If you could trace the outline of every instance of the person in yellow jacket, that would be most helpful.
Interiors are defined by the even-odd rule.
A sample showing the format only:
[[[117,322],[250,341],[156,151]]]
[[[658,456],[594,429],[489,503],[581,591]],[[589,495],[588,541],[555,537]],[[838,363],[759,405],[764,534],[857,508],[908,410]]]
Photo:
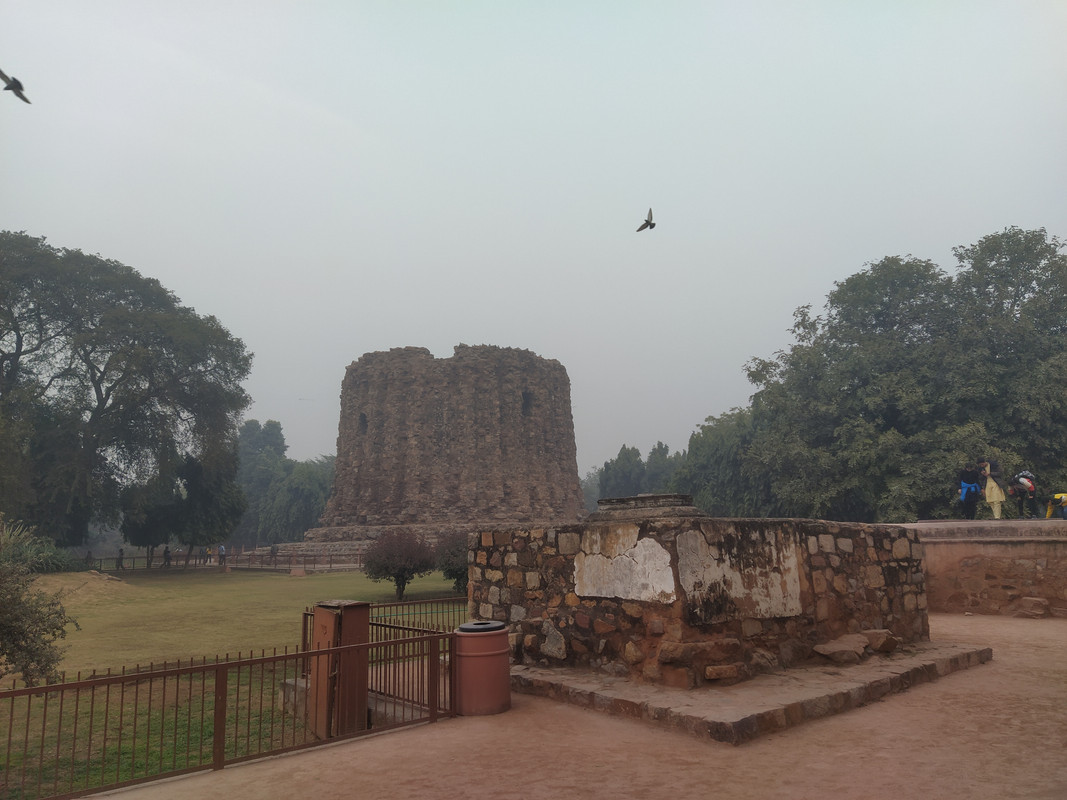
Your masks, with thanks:
[[[1054,494],[1047,503],[1046,519],[1057,517],[1063,519],[1067,519],[1067,492]]]

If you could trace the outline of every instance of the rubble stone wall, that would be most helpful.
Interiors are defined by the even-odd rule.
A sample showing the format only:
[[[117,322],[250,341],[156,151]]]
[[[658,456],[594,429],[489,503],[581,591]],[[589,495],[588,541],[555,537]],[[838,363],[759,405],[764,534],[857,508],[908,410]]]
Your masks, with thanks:
[[[384,526],[485,524],[577,521],[583,513],[571,409],[569,377],[560,363],[521,349],[459,345],[451,358],[436,359],[426,348],[401,348],[366,354],[348,367],[343,382],[334,487],[318,529],[308,532],[309,542],[371,537]]]
[[[1067,617],[1067,538],[1035,538],[1014,537],[1008,538],[926,540],[924,544],[930,609],[934,611],[992,614],[1031,614],[1027,597],[1045,600],[1050,613]]]
[[[527,663],[591,667],[652,682],[691,688],[708,680],[737,679],[807,660],[814,647],[846,634],[885,628],[904,643],[929,639],[922,553],[918,535],[899,526],[851,524],[789,519],[722,519],[708,517],[691,506],[614,508],[602,509],[580,524],[486,530],[470,536],[470,614],[475,618],[508,622],[517,660]]]

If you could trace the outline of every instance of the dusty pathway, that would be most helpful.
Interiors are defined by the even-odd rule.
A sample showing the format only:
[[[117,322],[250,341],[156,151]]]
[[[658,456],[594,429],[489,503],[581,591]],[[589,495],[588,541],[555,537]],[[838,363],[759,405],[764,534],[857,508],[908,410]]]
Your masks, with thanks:
[[[954,798],[1067,798],[1067,619],[1029,620],[994,617],[931,615],[933,639],[993,646],[994,661],[845,714],[811,723],[737,747],[523,695],[513,696],[513,710],[497,716],[458,719],[115,793],[122,800],[157,798],[182,800],[266,800],[300,797],[321,799],[436,798],[620,799],[635,797],[714,800],[885,798],[895,800]]]

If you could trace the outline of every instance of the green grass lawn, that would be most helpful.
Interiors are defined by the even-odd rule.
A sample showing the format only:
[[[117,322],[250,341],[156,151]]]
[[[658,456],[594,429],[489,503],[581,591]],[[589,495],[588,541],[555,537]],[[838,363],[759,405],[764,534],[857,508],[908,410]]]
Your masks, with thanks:
[[[70,679],[77,673],[195,657],[222,655],[299,646],[302,611],[320,601],[343,599],[381,603],[395,600],[392,583],[371,581],[359,572],[316,574],[300,577],[271,572],[198,570],[130,571],[119,582],[91,573],[70,573],[42,576],[36,584],[44,591],[63,591],[62,601],[68,612],[78,620],[81,630],[70,629],[63,643],[67,648],[61,667]],[[408,600],[452,596],[452,585],[439,572],[411,582],[404,597]]]

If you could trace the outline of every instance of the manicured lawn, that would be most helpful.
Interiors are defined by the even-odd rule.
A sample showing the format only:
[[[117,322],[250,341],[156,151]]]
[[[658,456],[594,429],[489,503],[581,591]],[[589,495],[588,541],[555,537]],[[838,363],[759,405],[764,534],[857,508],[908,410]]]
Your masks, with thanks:
[[[319,601],[341,599],[390,602],[395,598],[392,583],[371,581],[359,572],[316,574],[300,577],[268,572],[199,570],[191,571],[176,570],[130,571],[119,582],[94,573],[72,573],[42,576],[36,584],[45,591],[63,591],[63,605],[78,621],[82,630],[70,630],[64,644],[68,647],[62,666],[70,679],[77,673],[195,657],[254,652],[289,646],[292,651],[299,643],[303,610]],[[419,599],[452,596],[452,583],[436,573],[410,583],[404,599]]]

